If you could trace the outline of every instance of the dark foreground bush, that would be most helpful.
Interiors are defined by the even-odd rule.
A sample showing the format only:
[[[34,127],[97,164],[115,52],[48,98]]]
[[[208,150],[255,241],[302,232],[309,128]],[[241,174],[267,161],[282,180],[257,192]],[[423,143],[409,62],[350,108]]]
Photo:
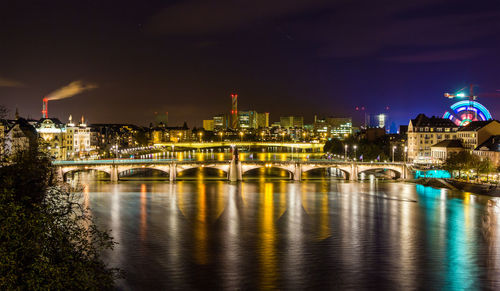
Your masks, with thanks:
[[[34,150],[19,153],[12,159],[0,166],[0,290],[77,290],[86,289],[94,290],[113,289],[115,279],[120,275],[118,270],[107,267],[100,257],[103,251],[112,248],[114,243],[108,233],[97,228],[87,211],[82,205],[81,198],[56,182],[54,172],[47,157]]]

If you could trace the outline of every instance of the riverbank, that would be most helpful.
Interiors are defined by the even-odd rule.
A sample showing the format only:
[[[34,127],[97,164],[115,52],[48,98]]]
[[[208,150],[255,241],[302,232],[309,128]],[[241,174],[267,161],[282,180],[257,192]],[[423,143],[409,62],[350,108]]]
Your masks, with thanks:
[[[448,189],[461,191],[474,193],[476,194],[492,196],[496,197],[500,197],[500,186],[496,185],[484,184],[480,184],[460,181],[449,179],[422,178],[412,181],[421,185],[428,186],[436,188],[444,188]]]

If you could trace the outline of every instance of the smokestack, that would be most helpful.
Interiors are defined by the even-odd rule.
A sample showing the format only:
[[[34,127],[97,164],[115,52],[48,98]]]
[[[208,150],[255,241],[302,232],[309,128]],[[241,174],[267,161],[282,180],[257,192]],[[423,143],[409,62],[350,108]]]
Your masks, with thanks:
[[[238,128],[238,116],[237,103],[237,99],[238,95],[234,93],[232,95],[231,93],[232,103],[232,107],[231,114],[232,122],[231,127],[234,129]]]
[[[48,100],[47,98],[43,98],[42,109],[42,118],[48,118]]]

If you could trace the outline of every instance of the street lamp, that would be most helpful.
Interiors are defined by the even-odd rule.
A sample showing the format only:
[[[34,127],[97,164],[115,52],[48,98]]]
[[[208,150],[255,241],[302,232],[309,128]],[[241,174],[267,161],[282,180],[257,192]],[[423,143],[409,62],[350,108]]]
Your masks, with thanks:
[[[285,132],[283,132],[281,133],[282,137],[282,142],[284,143]]]
[[[408,148],[406,145],[404,148],[404,156],[405,154],[404,159],[405,164],[407,161],[407,154]]]
[[[396,146],[393,146],[392,151],[392,163],[394,163],[394,156],[396,148]]]
[[[346,161],[347,159],[347,153],[348,145],[347,144],[343,147],[345,148],[345,152],[344,157]]]
[[[264,141],[264,137],[265,133],[263,130],[261,133],[262,141]]]
[[[356,160],[356,158],[357,154],[356,156],[357,145],[355,145],[353,146],[354,150],[354,160]]]
[[[203,132],[199,132],[200,142],[202,142],[202,140]]]
[[[240,132],[239,135],[240,133],[241,141],[243,141],[243,138],[244,132]]]
[[[220,133],[219,131],[221,142],[223,141],[223,132],[221,131]]]

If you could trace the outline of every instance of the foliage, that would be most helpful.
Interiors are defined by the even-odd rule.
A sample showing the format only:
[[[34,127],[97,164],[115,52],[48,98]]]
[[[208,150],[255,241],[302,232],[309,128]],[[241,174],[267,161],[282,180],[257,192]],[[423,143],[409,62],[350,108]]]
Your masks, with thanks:
[[[343,155],[345,152],[345,145],[349,146],[348,147],[348,156],[352,157],[354,156],[353,147],[355,145],[357,146],[356,153],[357,158],[362,155],[365,161],[376,160],[379,156],[381,161],[389,159],[390,155],[390,144],[386,138],[380,138],[372,142],[364,139],[359,140],[354,138],[349,138],[344,140],[343,142],[338,139],[334,138],[326,142],[324,148],[324,152],[329,152],[335,154]]]
[[[458,172],[459,176],[462,176],[462,173],[467,173],[472,170],[478,173],[482,173],[487,174],[494,171],[494,167],[492,163],[489,159],[482,159],[478,156],[473,154],[468,151],[462,151],[457,153],[453,153],[449,155],[443,166],[443,168],[451,173]]]
[[[323,148],[323,151],[335,154],[344,154],[344,146],[342,142],[338,139],[336,138],[334,138],[327,141],[326,142]]]
[[[135,134],[135,137],[134,137],[139,147],[140,146],[144,146],[148,145],[148,138],[144,130],[140,129],[142,130],[138,130]]]
[[[82,206],[81,197],[63,186],[57,184],[49,158],[35,149],[19,153],[0,168],[0,290],[63,290],[86,289],[96,290],[113,288],[114,281],[120,274],[118,270],[107,267],[100,257],[102,252],[113,247],[114,243],[108,233],[98,229],[92,220],[87,209]]]

